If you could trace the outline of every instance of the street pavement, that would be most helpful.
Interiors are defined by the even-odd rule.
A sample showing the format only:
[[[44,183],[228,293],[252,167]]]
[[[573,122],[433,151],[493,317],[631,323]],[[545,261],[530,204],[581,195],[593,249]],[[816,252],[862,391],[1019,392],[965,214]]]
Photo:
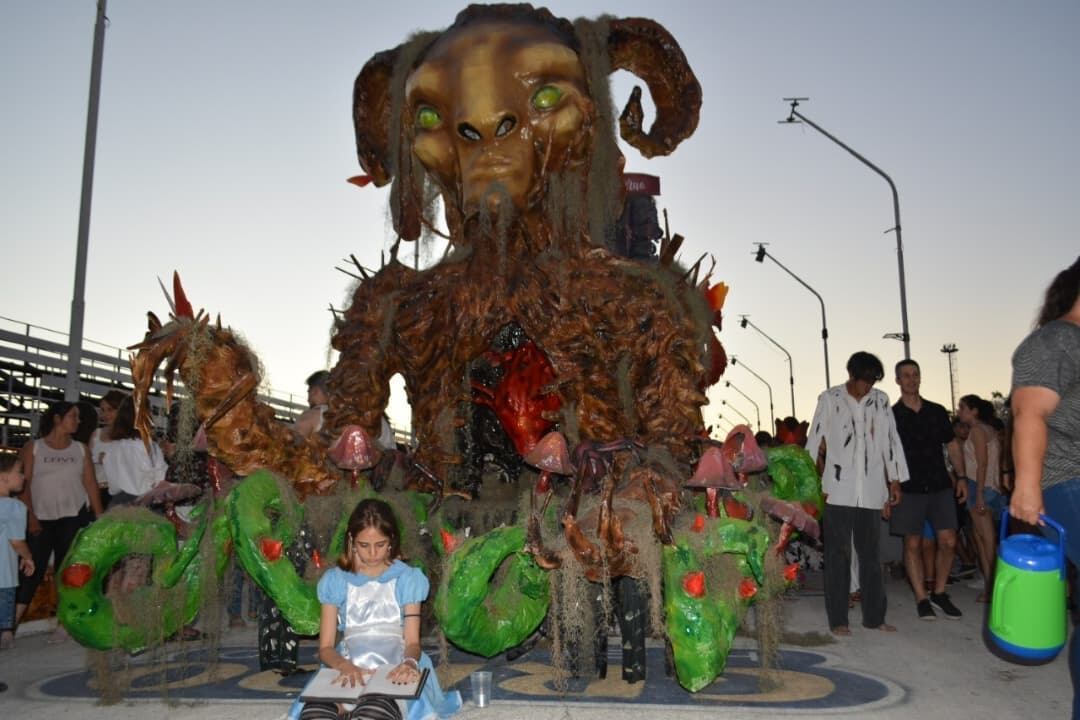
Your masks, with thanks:
[[[656,704],[645,694],[630,702],[582,703],[571,693],[541,702],[501,699],[497,681],[491,706],[476,709],[467,698],[460,720],[641,720],[713,717],[758,719],[766,717],[833,718],[839,715],[877,720],[1036,718],[1068,718],[1072,694],[1064,652],[1047,665],[1018,665],[992,654],[985,641],[985,606],[975,603],[977,591],[960,583],[949,588],[954,600],[965,614],[958,622],[939,617],[935,622],[919,621],[911,593],[904,582],[890,578],[888,621],[899,628],[895,634],[862,628],[859,607],[851,611],[852,636],[812,646],[785,644],[784,651],[817,653],[843,679],[835,681],[830,696],[844,700],[838,706],[806,707],[806,687],[774,690],[768,703],[749,696],[744,702],[712,703],[707,692],[678,704]],[[42,689],[47,680],[87,669],[88,652],[70,640],[52,645],[39,623],[38,632],[20,632],[14,649],[0,652],[0,680],[10,687],[0,694],[2,716],[22,720],[120,720],[154,718],[182,720],[280,720],[288,709],[288,700],[207,698],[194,700],[159,697],[104,706],[92,697],[59,696]],[[823,603],[819,592],[809,588],[782,602],[786,638],[824,638],[827,634]],[[223,631],[222,645],[255,647],[254,628]],[[846,683],[851,682],[850,694],[858,695],[859,677],[886,691],[865,703],[857,697],[845,697]],[[751,650],[757,646],[753,637],[737,637],[735,647]],[[618,678],[617,663],[608,674]],[[786,691],[793,702],[783,703]]]

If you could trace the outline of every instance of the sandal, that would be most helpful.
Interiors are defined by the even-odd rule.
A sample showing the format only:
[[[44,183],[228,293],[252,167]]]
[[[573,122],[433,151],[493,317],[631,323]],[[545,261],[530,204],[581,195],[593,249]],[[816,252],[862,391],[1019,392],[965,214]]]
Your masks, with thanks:
[[[897,628],[887,623],[883,623],[876,627],[870,629],[891,633],[897,632]]]
[[[834,627],[830,630],[833,635],[844,637],[851,636],[852,632],[848,626],[843,625]]]

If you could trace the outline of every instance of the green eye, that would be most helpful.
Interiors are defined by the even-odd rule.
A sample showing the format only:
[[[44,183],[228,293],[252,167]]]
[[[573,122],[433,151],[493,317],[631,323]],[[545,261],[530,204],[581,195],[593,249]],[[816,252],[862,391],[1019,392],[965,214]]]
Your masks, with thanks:
[[[547,110],[552,108],[559,102],[564,93],[558,87],[551,85],[545,85],[536,91],[532,99],[532,103],[535,108],[541,110]]]
[[[416,119],[416,123],[419,128],[425,130],[432,130],[440,124],[442,119],[438,111],[433,108],[424,106],[420,108],[417,113]]]

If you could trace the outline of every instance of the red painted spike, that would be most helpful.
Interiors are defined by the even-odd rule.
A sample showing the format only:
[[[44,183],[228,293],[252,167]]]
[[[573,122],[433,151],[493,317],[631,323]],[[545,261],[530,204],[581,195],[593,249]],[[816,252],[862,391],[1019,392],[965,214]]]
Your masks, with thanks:
[[[797,581],[799,576],[800,568],[799,563],[791,563],[784,568],[783,575],[785,581],[789,583],[793,583]]]
[[[372,182],[373,178],[368,175],[357,175],[347,179],[347,182],[361,188]]]
[[[456,549],[458,542],[454,535],[445,528],[440,528],[440,535],[443,543],[444,549],[447,554],[451,553]]]
[[[705,596],[706,592],[706,586],[704,573],[700,571],[693,571],[685,573],[681,584],[685,593],[691,597],[699,599]]]
[[[279,560],[281,558],[283,550],[283,541],[265,537],[261,539],[260,548],[262,555],[268,560],[272,562]]]
[[[93,571],[90,565],[80,563],[74,563],[63,570],[61,574],[61,581],[65,586],[73,588],[82,588],[93,576]]]
[[[173,281],[174,290],[173,291],[176,317],[179,318],[183,317],[187,318],[194,319],[194,311],[184,291],[177,271],[174,270]]]

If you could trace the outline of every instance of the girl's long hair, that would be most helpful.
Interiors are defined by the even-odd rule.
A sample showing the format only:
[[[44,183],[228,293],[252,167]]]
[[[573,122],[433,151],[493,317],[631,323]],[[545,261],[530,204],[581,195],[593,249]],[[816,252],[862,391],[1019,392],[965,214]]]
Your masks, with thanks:
[[[375,528],[390,540],[389,560],[399,559],[401,555],[401,546],[400,533],[392,509],[385,501],[369,498],[359,502],[350,516],[347,527],[346,536],[346,547],[343,553],[337,558],[337,564],[341,569],[349,571],[353,569],[352,559],[350,551],[351,545],[359,533],[369,528]]]

